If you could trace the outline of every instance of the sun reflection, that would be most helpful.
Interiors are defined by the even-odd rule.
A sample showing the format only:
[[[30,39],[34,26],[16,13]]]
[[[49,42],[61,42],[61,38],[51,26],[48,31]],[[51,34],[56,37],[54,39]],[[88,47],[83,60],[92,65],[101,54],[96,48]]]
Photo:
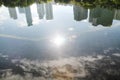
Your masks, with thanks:
[[[64,44],[66,40],[64,36],[58,35],[56,36],[51,40],[52,42],[53,43],[58,46],[60,46]]]

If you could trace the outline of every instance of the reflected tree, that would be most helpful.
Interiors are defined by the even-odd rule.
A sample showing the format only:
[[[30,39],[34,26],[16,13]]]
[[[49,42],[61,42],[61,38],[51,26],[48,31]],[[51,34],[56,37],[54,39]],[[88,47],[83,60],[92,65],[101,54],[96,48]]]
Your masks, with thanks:
[[[112,0],[115,4],[119,4],[120,6],[120,0]]]
[[[43,3],[47,3],[53,1],[51,0],[36,0],[35,2],[40,4]]]
[[[17,5],[19,1],[20,0],[2,0],[3,4],[4,5],[8,7],[12,7],[17,6]]]
[[[67,4],[69,3],[73,0],[55,0],[56,3],[61,3],[64,4],[62,3]]]
[[[2,0],[0,0],[0,7],[2,4]]]
[[[55,3],[64,4],[69,4],[67,3],[74,5],[82,6],[86,8],[93,8],[99,5],[99,6],[103,7],[114,8],[120,8],[120,0],[54,0]],[[0,0],[0,6],[3,5],[9,7],[14,7],[18,6],[21,7],[25,7],[30,5],[34,3],[46,3],[51,1],[53,0]]]
[[[13,7],[20,6],[21,7],[28,6],[34,3],[34,0],[2,0],[2,4],[5,6],[9,7]]]
[[[28,6],[34,3],[34,0],[21,0],[20,2],[19,0],[18,6],[22,7],[27,6]]]

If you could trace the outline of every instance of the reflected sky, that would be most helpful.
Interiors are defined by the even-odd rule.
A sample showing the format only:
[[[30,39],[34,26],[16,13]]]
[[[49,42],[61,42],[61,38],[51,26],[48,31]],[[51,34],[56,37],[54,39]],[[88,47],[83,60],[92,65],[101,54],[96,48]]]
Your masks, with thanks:
[[[29,58],[34,57],[42,58],[47,57],[47,58],[59,56],[55,53],[62,53],[61,56],[74,56],[88,54],[104,54],[105,50],[112,49],[112,52],[119,52],[120,44],[119,42],[120,38],[120,28],[119,30],[120,22],[120,10],[110,10],[97,7],[93,9],[85,9],[82,7],[73,5],[61,5],[49,3],[45,4],[34,4],[30,6],[21,8],[20,7],[10,8],[2,6],[0,9],[0,53],[5,54],[11,54],[11,56],[18,56],[16,55],[24,56]]]

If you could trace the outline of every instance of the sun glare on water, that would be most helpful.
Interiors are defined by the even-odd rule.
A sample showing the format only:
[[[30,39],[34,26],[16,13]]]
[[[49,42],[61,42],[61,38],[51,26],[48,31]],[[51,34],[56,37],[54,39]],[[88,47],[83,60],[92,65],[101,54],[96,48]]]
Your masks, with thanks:
[[[52,44],[53,43],[57,46],[62,46],[65,42],[65,37],[58,35],[56,36],[53,38],[52,38],[51,42],[52,40]]]

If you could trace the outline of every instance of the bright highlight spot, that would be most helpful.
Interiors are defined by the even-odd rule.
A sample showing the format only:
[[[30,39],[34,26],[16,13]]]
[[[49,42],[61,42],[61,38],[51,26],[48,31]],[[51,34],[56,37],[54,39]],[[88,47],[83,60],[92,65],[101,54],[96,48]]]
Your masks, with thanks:
[[[73,31],[75,29],[71,27],[72,28],[68,28],[69,31]]]
[[[62,36],[58,35],[52,39],[52,41],[55,45],[60,46],[64,44],[65,42],[65,38]]]

